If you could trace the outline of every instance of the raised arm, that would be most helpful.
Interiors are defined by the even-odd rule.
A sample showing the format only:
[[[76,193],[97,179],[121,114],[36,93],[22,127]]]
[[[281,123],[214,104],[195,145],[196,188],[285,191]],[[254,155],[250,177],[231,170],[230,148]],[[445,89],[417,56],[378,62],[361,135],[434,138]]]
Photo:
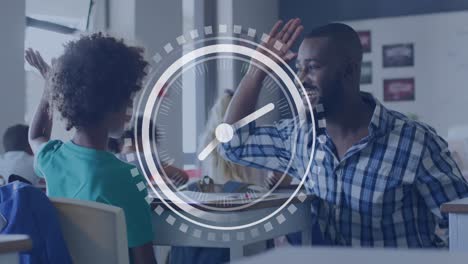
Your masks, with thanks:
[[[49,110],[48,91],[47,85],[46,85],[43,92],[38,106],[35,112],[29,128],[29,143],[34,154],[38,152],[42,144],[47,142],[50,138],[52,126],[52,117]],[[25,58],[28,63],[33,67],[37,69],[45,79],[46,79],[50,69],[50,66],[46,63],[38,52],[31,49],[27,49],[25,54]]]
[[[220,145],[218,152],[226,159],[232,162],[246,166],[275,171],[283,171],[288,165],[289,157],[292,155],[291,150],[291,120],[282,120],[270,126],[256,126],[255,121],[249,123],[236,130],[231,140]],[[261,110],[255,110],[262,83],[267,74],[259,70],[255,70],[255,66],[252,62],[248,72],[243,78],[236,91],[226,112],[224,122],[232,125],[245,118],[249,119],[249,115]],[[273,52],[285,61],[289,61],[296,57],[295,53],[290,52],[290,48],[299,36],[303,29],[299,19],[291,19],[282,28],[282,22],[278,21],[273,27],[269,35],[269,41],[262,45],[267,49]],[[274,62],[278,59],[261,48],[256,50],[271,58]],[[277,50],[273,47],[277,40],[283,44],[281,50]]]
[[[260,70],[256,70],[254,64],[251,63],[248,71],[241,81],[233,97],[225,115],[225,123],[232,124],[253,112],[261,89],[261,85],[266,76],[266,73]],[[263,47],[273,52],[287,62],[296,57],[295,53],[290,52],[290,48],[299,36],[303,29],[303,28],[300,24],[300,19],[290,19],[281,30],[282,21],[278,21],[273,27],[269,35],[270,37],[268,42],[263,44]],[[262,53],[275,61],[277,60],[272,55],[260,48],[256,50]],[[283,44],[281,50],[277,50],[273,47],[277,40]]]

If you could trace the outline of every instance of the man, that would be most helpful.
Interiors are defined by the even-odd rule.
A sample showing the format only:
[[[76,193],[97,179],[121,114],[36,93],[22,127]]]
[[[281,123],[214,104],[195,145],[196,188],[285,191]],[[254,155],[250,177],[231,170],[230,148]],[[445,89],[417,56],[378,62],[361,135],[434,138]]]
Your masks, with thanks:
[[[281,29],[281,21],[272,28],[269,42],[264,45],[272,51],[275,41],[283,42],[283,48],[276,53],[287,61],[297,56],[298,75],[311,102],[323,106],[326,117],[326,127],[324,131],[316,131],[321,140],[317,140],[311,170],[307,172],[305,167],[310,157],[292,153],[287,133],[288,120],[282,120],[275,125],[259,128],[254,122],[238,130],[232,140],[222,145],[221,149],[225,157],[241,164],[280,171],[286,168],[286,157],[296,156],[290,171],[297,179],[307,175],[307,190],[319,198],[312,209],[325,240],[334,245],[402,247],[437,247],[446,246],[446,237],[440,235],[439,229],[448,228],[448,217],[439,210],[440,204],[468,196],[468,185],[449,153],[446,142],[429,126],[410,120],[402,114],[388,109],[369,94],[360,92],[359,86],[362,49],[357,33],[349,26],[337,23],[329,24],[315,29],[307,35],[300,47],[297,55],[288,51],[302,30],[299,19],[292,19]],[[225,117],[225,122],[231,124],[253,112],[265,74],[260,71],[251,71],[244,78],[238,88]],[[300,135],[312,135],[312,124],[301,127]],[[310,140],[299,141],[298,148],[311,147]]]
[[[31,149],[28,142],[28,126],[19,124],[7,128],[3,136],[3,144],[5,152],[0,158],[0,173],[8,183],[8,178],[12,175],[16,175],[21,177],[33,184],[37,184],[39,182],[40,178],[35,175],[33,168],[34,160]]]

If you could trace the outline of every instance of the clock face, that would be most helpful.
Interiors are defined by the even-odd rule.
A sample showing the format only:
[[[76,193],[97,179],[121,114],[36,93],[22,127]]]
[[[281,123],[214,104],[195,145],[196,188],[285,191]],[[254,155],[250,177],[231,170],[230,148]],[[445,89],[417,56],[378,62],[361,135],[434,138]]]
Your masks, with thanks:
[[[173,213],[190,223],[202,227],[217,230],[237,230],[258,224],[274,216],[277,211],[258,214],[254,218],[242,219],[235,218],[236,212],[246,210],[274,197],[273,193],[284,179],[297,172],[291,171],[296,161],[295,154],[285,158],[284,171],[274,173],[279,180],[270,188],[250,187],[234,182],[234,192],[227,193],[225,182],[231,180],[222,172],[239,166],[222,159],[218,152],[219,145],[232,140],[238,129],[247,127],[254,122],[257,126],[268,127],[279,126],[287,121],[291,145],[291,153],[297,153],[298,140],[302,140],[300,133],[308,115],[313,119],[312,112],[305,108],[298,89],[304,89],[294,85],[295,74],[285,63],[275,57],[271,51],[265,50],[250,38],[226,36],[208,37],[205,29],[205,38],[191,41],[189,45],[179,43],[178,50],[170,42],[161,53],[157,53],[148,82],[138,101],[137,112],[143,115],[143,122],[139,127],[135,127],[136,133],[143,135],[137,145],[138,158],[152,193],[166,205]],[[225,96],[225,89],[235,90],[242,78],[253,71],[263,71],[266,75],[257,104],[251,113],[234,124],[223,124],[223,117],[226,109],[214,104],[217,98]],[[190,171],[195,175],[186,186],[179,186],[177,172],[174,168]],[[254,173],[240,178],[260,178],[272,173],[267,171],[247,169],[243,173]],[[297,193],[304,182],[303,178],[296,190],[291,190]],[[283,209],[292,198],[278,206]]]

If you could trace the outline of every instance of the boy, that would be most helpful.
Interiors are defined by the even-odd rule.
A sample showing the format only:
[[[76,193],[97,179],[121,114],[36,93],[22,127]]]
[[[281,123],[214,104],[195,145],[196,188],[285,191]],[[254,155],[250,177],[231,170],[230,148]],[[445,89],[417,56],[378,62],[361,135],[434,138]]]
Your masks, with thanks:
[[[35,175],[33,168],[33,163],[34,163],[31,149],[28,142],[28,131],[29,127],[26,125],[18,124],[10,127],[6,130],[3,136],[3,144],[5,152],[4,154],[0,156],[0,174],[4,177],[6,183],[8,182],[8,178],[12,175],[18,175],[34,185],[39,183],[40,178]]]
[[[132,106],[132,94],[140,89],[147,63],[143,58],[141,49],[127,46],[120,40],[97,33],[66,44],[64,53],[50,68],[42,59],[38,52],[30,50],[26,51],[26,59],[32,66],[37,68],[48,81],[40,102],[30,126],[29,141],[32,149],[36,156],[35,169],[38,175],[47,179],[48,196],[96,201],[120,207],[124,210],[126,219],[128,242],[131,260],[135,263],[155,263],[152,245],[152,232],[150,207],[145,200],[147,193],[143,178],[134,166],[120,161],[111,153],[106,150],[109,137],[118,138],[122,134],[125,122],[131,118],[126,115],[127,108]],[[76,131],[71,141],[50,140],[52,118],[49,113],[53,109],[58,110],[67,125],[67,129],[74,128]]]

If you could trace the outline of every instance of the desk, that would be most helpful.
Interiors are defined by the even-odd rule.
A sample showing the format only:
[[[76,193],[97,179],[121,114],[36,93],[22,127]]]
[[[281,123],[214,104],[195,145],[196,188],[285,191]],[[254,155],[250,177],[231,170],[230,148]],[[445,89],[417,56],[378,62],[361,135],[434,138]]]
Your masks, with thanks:
[[[32,246],[32,242],[30,238],[26,235],[0,235],[0,263],[9,263],[13,264],[15,263],[19,263],[19,252],[30,250]]]
[[[308,248],[282,248],[273,250],[260,255],[244,259],[235,263],[251,264],[266,263],[264,264],[279,263],[298,263],[341,264],[348,263],[371,264],[396,264],[413,264],[417,263],[430,264],[440,264],[444,263],[455,264],[467,264],[468,254],[463,252],[450,252],[446,250],[426,250],[390,249],[360,248],[346,248],[340,247],[334,248],[318,247]]]
[[[449,246],[451,251],[463,251],[468,252],[468,198],[465,198],[446,203],[441,206],[441,212],[449,214]]]
[[[155,232],[155,236],[153,240],[153,245],[180,246],[201,247],[226,248],[230,248],[230,260],[238,259],[244,256],[244,246],[295,232],[301,232],[303,245],[310,245],[311,241],[312,224],[311,213],[311,204],[312,196],[308,196],[302,201],[296,196],[291,202],[296,209],[293,214],[287,210],[288,206],[281,212],[285,215],[287,215],[287,219],[278,224],[278,228],[274,228],[257,233],[254,238],[249,236],[249,229],[237,231],[246,233],[245,239],[238,237],[224,237],[217,239],[208,239],[202,234],[202,238],[195,236],[192,232],[200,227],[183,220],[167,208],[159,215],[153,212],[153,225]],[[288,194],[283,194],[272,200],[262,201],[250,207],[240,211],[232,212],[220,212],[230,218],[230,216],[242,219],[251,219],[259,215],[263,215],[274,211],[291,196]],[[152,208],[156,208],[158,205],[165,208],[163,204],[160,200],[155,200],[152,204]],[[175,217],[174,222],[179,224],[169,224],[167,220],[170,214]],[[263,223],[258,226],[259,230],[264,227]],[[188,226],[181,227],[181,222]],[[276,221],[275,215],[271,221]],[[181,232],[182,228],[186,232]]]

